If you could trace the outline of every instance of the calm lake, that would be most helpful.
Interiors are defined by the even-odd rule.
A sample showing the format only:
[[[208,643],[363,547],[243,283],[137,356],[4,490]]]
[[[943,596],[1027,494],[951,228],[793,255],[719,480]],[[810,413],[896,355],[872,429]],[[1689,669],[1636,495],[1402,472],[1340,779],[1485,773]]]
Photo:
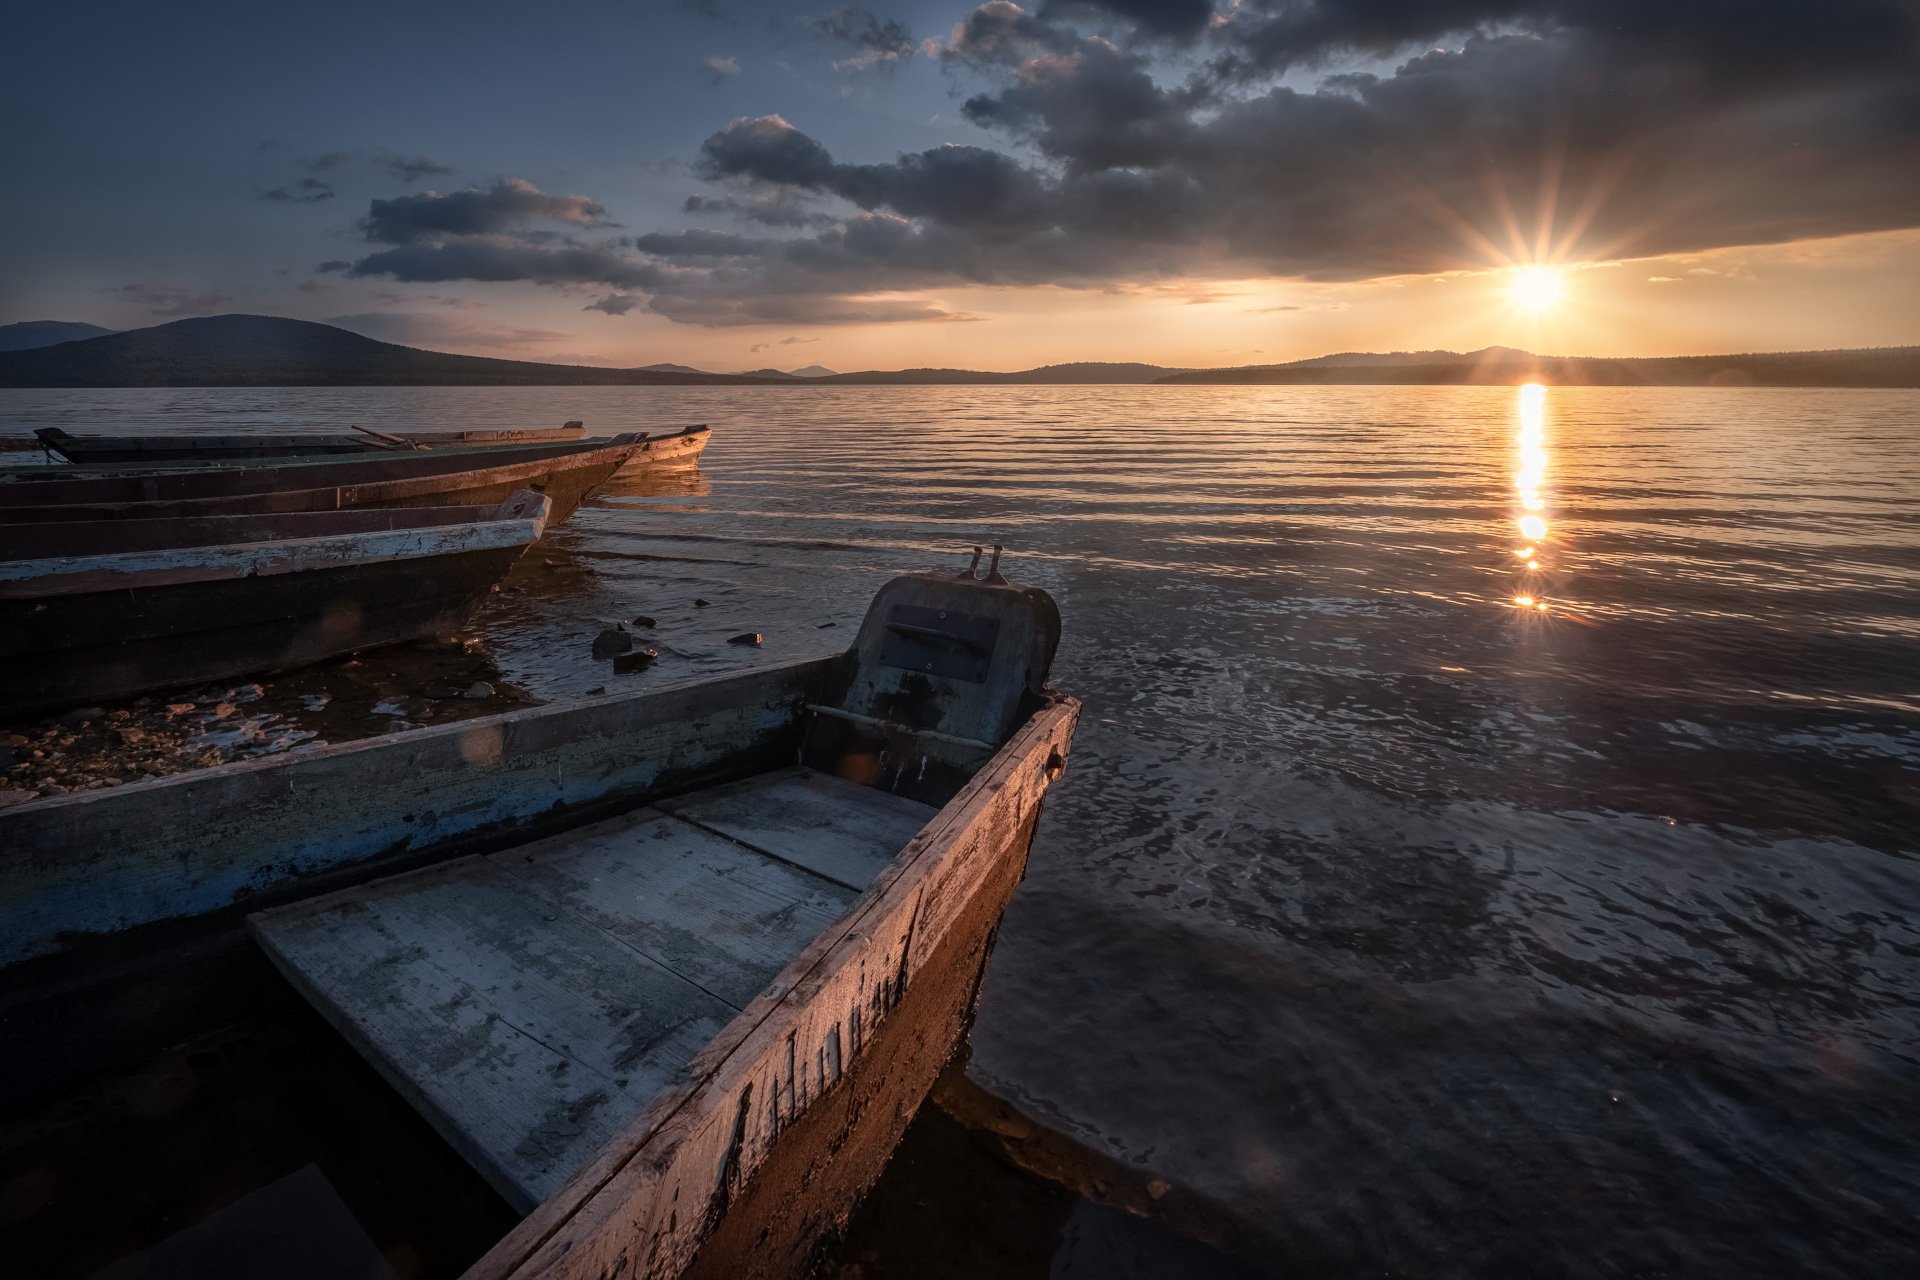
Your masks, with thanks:
[[[699,473],[615,487],[546,539],[476,626],[503,675],[547,699],[812,655],[845,645],[877,584],[903,568],[961,568],[974,543],[1006,543],[1008,576],[1054,593],[1066,624],[1055,680],[1088,710],[1000,941],[973,1039],[973,1075],[1063,1133],[1233,1208],[1301,1271],[1434,1274],[1900,1274],[1920,1265],[1920,508],[1920,392],[1808,390],[1389,388],[1062,388],[581,388],[0,392],[5,429],[126,424],[410,427],[587,424],[591,432],[714,425]],[[599,619],[657,618],[658,667],[617,677],[587,653]],[[759,651],[724,644],[743,629],[764,633]]]

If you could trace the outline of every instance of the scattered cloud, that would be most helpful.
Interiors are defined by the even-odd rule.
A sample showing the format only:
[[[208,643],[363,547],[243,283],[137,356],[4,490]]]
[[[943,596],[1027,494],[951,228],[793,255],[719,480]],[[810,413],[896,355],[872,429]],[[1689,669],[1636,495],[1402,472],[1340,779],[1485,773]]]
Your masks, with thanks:
[[[583,309],[602,312],[611,316],[621,316],[644,304],[645,298],[638,295],[614,293],[600,298],[587,304]]]
[[[837,219],[815,208],[803,194],[787,190],[777,190],[769,193],[758,193],[747,197],[692,195],[684,201],[683,212],[695,215],[715,215],[774,227],[815,227],[833,224]]]
[[[405,155],[381,150],[374,155],[375,162],[387,175],[404,183],[411,183],[422,178],[448,174],[454,171],[452,167],[423,155]]]
[[[290,203],[314,203],[333,199],[337,193],[331,184],[319,179],[309,177],[301,180],[290,187],[279,187],[261,193],[258,198],[264,201]]]
[[[315,172],[325,172],[343,167],[353,159],[353,153],[348,151],[330,151],[311,158],[303,162],[305,167]]]
[[[917,45],[908,27],[897,19],[882,17],[859,5],[842,5],[820,16],[808,20],[806,25],[818,37],[851,46],[854,53],[832,63],[835,70],[891,69],[914,56]]]
[[[704,81],[710,86],[716,86],[741,74],[741,69],[736,57],[715,54],[707,57],[702,64],[702,73]]]
[[[375,300],[399,306],[411,306],[423,303],[453,309],[484,310],[488,304],[477,300],[455,296],[434,294],[400,293],[390,291],[374,290],[368,295]]]
[[[325,281],[317,279],[308,279],[295,286],[298,290],[309,295],[318,296],[329,292],[332,287]]]
[[[575,228],[592,229],[615,226],[602,206],[586,197],[549,195],[539,191],[532,183],[519,179],[502,179],[487,187],[471,187],[443,194],[428,192],[371,201],[369,213],[359,224],[366,240],[404,246],[451,236],[478,236],[521,230],[541,221],[556,222]]]
[[[182,287],[129,284],[104,290],[106,294],[140,307],[157,316],[175,317],[206,314],[233,300],[233,295],[207,291],[193,291]]]
[[[771,349],[777,346],[806,345],[818,342],[822,339],[814,338],[802,338],[795,336],[790,336],[774,342],[764,342],[752,345],[748,350],[752,353],[757,353]]]

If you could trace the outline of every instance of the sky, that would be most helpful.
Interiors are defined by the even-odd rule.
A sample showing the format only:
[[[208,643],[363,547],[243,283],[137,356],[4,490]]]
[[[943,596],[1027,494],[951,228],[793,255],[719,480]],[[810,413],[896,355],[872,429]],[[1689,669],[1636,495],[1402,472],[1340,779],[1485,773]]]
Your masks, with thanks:
[[[1021,368],[1078,359],[1207,366],[1271,363],[1337,351],[1515,346],[1557,354],[1642,355],[1920,344],[1920,0],[1051,0],[853,5],[666,0],[644,3],[127,4],[72,0],[12,14],[0,53],[6,199],[0,202],[0,322],[62,318],[124,329],[234,310],[325,321],[393,342],[494,356],[611,365]]]

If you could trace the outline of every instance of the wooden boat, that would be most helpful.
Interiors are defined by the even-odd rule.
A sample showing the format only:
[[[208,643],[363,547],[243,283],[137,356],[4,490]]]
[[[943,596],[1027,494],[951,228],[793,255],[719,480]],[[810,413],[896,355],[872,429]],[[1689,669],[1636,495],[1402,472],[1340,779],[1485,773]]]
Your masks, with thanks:
[[[0,715],[123,698],[148,691],[295,667],[349,652],[457,630],[546,525],[551,501],[525,490],[501,504],[258,515],[65,522],[0,527]]]
[[[638,457],[668,464],[696,457],[711,433],[702,426],[654,439],[639,432],[569,443],[463,447],[362,457],[279,460],[267,465],[185,465],[165,467],[19,467],[0,470],[0,524],[60,520],[181,517],[241,513],[276,513],[374,506],[478,505],[503,501],[520,488],[544,492],[552,501],[551,524],[565,521],[589,492]]]
[[[1044,794],[1064,767],[1079,704],[1043,685],[1059,631],[1051,599],[1001,580],[916,573],[884,585],[847,653],[642,693],[594,698],[0,809],[0,963],[58,989],[53,1005],[0,1004],[12,1034],[0,1040],[0,1078],[61,1069],[93,1009],[115,1029],[159,1016],[168,986],[154,974],[162,944],[198,957],[193,992],[230,1019],[236,1002],[214,986],[244,969],[239,914],[273,964],[526,1217],[467,1273],[468,1279],[795,1275],[877,1174],[967,1024],[1002,908],[1021,876]],[[75,973],[108,973],[112,956],[139,966],[80,998]]]
[[[58,428],[38,428],[33,434],[44,448],[80,465],[107,463],[145,463],[266,458],[340,454],[372,454],[415,447],[570,441],[582,438],[585,424],[577,420],[556,428],[433,430],[429,431],[321,433],[176,433],[170,434],[70,433]]]

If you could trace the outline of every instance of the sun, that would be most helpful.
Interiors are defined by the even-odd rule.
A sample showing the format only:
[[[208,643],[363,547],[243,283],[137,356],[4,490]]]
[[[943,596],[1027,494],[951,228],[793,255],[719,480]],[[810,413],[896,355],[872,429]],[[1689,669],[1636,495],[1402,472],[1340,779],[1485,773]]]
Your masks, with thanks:
[[[1514,268],[1509,279],[1509,295],[1515,306],[1524,311],[1537,315],[1556,309],[1564,300],[1566,292],[1565,278],[1560,270],[1548,266],[1531,265]]]

